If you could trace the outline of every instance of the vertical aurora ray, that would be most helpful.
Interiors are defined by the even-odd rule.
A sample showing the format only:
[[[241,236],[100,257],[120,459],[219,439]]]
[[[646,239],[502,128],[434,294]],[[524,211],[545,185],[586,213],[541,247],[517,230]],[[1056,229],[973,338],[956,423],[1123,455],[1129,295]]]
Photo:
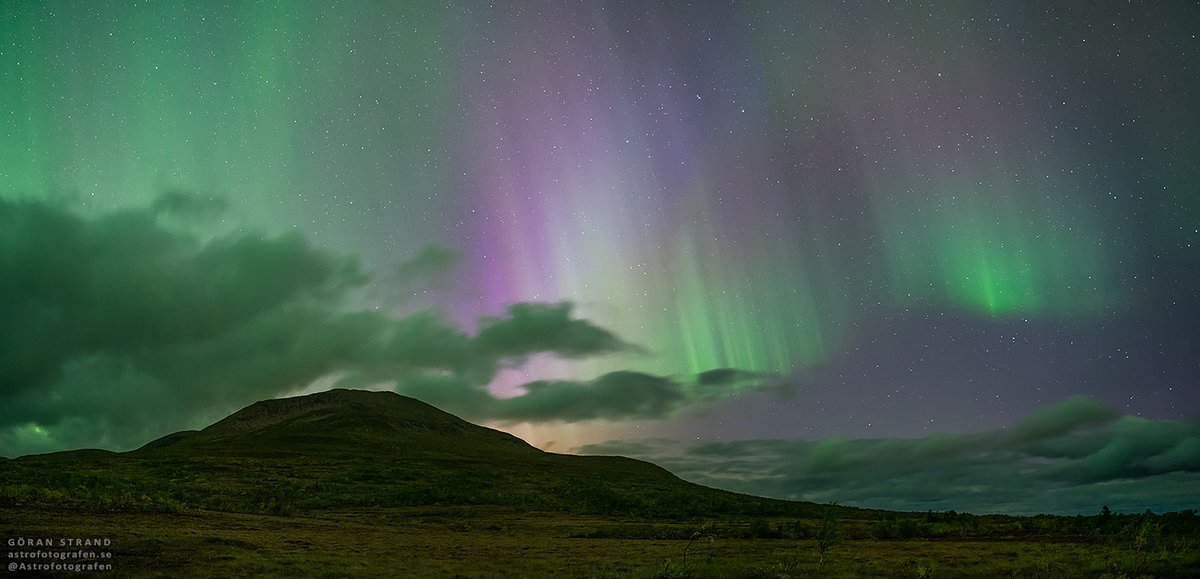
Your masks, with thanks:
[[[693,55],[666,47],[625,47],[627,30],[614,30],[612,14],[549,4],[541,9],[516,10],[507,24],[484,26],[485,32],[474,35],[505,59],[481,65],[482,75],[467,89],[480,117],[471,139],[473,245],[468,258],[483,283],[482,309],[491,313],[516,300],[568,300],[578,304],[581,315],[593,315],[631,341],[646,345],[652,352],[646,359],[578,364],[582,372],[596,372],[631,364],[648,371],[685,377],[720,366],[784,374],[799,365],[818,363],[824,355],[829,323],[839,308],[828,300],[819,306],[812,288],[817,273],[803,262],[804,246],[789,239],[795,226],[790,203],[772,199],[784,175],[755,174],[753,170],[773,171],[758,159],[746,158],[746,166],[722,170],[725,138],[745,147],[770,147],[770,140],[743,124],[767,122],[760,111],[745,112],[759,99],[749,92],[744,102],[707,103],[699,93],[706,89],[668,82]],[[511,30],[546,29],[546,34],[517,36]],[[697,129],[698,118],[714,120],[711,129]],[[740,72],[756,83],[753,69]],[[576,30],[570,38],[554,31]]]
[[[759,372],[786,373],[796,367],[820,363],[825,353],[825,342],[830,331],[827,317],[832,308],[820,309],[810,286],[811,270],[792,255],[759,242],[745,249],[747,254],[723,248],[712,236],[680,229],[670,272],[678,285],[674,287],[675,302],[670,309],[676,319],[663,325],[654,344],[681,340],[680,347],[669,351],[666,362],[670,367],[681,368],[692,374],[715,368],[732,367]]]
[[[1032,87],[1001,82],[1023,76],[1021,55],[984,53],[970,40],[976,14],[952,5],[929,13],[905,7],[886,7],[856,15],[831,13],[797,6],[773,5],[756,7],[753,19],[763,32],[754,46],[763,63],[774,106],[788,138],[803,143],[806,136],[826,131],[825,145],[837,153],[828,163],[848,179],[828,180],[847,197],[862,199],[862,213],[875,221],[862,236],[873,241],[857,255],[877,255],[877,268],[857,282],[881,288],[870,300],[901,307],[917,304],[962,308],[990,315],[1103,316],[1112,312],[1121,299],[1110,263],[1124,255],[1124,236],[1105,227],[1114,217],[1098,202],[1103,178],[1085,164],[1075,142],[1055,140],[1055,118],[1033,119],[1022,112]],[[907,23],[916,33],[901,37],[881,36],[872,32],[881,23]],[[822,31],[849,30],[857,43],[841,43]]]

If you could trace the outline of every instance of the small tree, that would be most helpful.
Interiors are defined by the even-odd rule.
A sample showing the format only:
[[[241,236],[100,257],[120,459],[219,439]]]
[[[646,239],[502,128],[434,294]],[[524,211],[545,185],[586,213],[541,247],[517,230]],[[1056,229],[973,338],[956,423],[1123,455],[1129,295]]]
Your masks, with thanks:
[[[1161,550],[1161,526],[1152,513],[1148,511],[1139,520],[1132,523],[1125,529],[1129,540],[1130,553],[1125,570],[1130,576],[1143,576],[1148,572],[1152,565],[1159,561],[1165,556],[1165,552]]]
[[[706,521],[695,529],[689,538],[688,542],[685,547],[684,554],[684,566],[688,564],[689,553],[693,546],[698,541],[706,541],[710,543],[714,541],[713,533],[714,525],[712,521]]]
[[[826,553],[833,547],[840,543],[843,538],[840,522],[836,515],[837,507],[837,503],[833,502],[828,507],[817,534],[818,565],[823,566]]]
[[[1138,526],[1133,538],[1133,549],[1137,552],[1147,552],[1153,550],[1158,546],[1161,536],[1161,526],[1150,516],[1143,516],[1141,523]]]
[[[1113,514],[1109,506],[1105,503],[1102,507],[1095,525],[1095,531],[1101,534],[1107,535],[1113,532],[1114,520]]]

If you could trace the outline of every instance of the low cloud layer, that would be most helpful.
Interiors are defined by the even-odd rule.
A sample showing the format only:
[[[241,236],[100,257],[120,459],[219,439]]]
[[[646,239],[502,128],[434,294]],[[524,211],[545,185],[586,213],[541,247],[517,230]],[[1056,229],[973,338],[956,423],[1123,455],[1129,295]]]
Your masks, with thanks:
[[[823,502],[834,501],[855,506],[918,511],[951,509],[976,512],[1093,514],[1105,503],[1117,511],[1172,510],[1200,507],[1200,421],[1153,421],[1131,416],[1118,417],[1111,409],[1082,396],[1045,408],[1010,429],[978,434],[945,434],[913,439],[826,439],[818,441],[753,440],[728,442],[684,443],[660,439],[637,442],[619,441],[582,447],[579,451],[588,454],[619,454],[652,460],[685,479],[719,488],[779,498]]]
[[[444,275],[460,261],[460,255],[450,249],[439,246],[425,246],[415,256],[399,264],[393,271],[393,282],[402,289],[410,289],[423,283],[430,283],[437,285],[445,282]]]
[[[589,381],[536,381],[525,385],[526,395],[504,399],[490,397],[485,388],[500,369],[544,352],[568,359],[642,350],[608,331],[573,316],[571,304],[512,304],[502,316],[481,320],[479,333],[470,336],[432,310],[399,318],[346,308],[346,297],[369,280],[356,259],[331,255],[312,246],[299,233],[270,238],[256,232],[203,239],[178,226],[190,219],[209,218],[223,208],[223,202],[171,191],[145,209],[88,217],[62,205],[40,201],[0,201],[0,350],[0,455],[10,456],[79,447],[130,448],[175,430],[202,426],[256,400],[285,395],[322,378],[337,375],[341,387],[385,384],[474,420],[555,421],[664,416],[710,396],[695,383],[634,372],[613,372]],[[440,273],[456,261],[452,251],[428,247],[394,273],[405,284]],[[709,386],[746,374],[730,369],[699,381]]]

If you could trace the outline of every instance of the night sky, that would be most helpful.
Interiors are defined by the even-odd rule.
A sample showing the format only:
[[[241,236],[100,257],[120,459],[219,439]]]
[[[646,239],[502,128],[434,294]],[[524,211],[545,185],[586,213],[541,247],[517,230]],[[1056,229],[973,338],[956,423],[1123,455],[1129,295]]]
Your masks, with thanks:
[[[618,453],[653,460],[690,480],[756,494],[883,508],[1023,513],[1170,510],[1200,507],[1200,81],[1200,6],[1193,2],[50,2],[0,1],[0,456],[93,446],[125,451],[169,432],[204,426],[255,400],[338,387],[393,389],[558,452]]]

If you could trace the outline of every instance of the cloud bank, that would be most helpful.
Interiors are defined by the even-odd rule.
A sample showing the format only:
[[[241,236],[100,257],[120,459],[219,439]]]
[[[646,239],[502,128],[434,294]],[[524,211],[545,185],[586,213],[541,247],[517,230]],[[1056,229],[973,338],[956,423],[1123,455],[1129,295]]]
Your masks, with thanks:
[[[466,334],[435,311],[421,311],[402,318],[347,308],[348,295],[371,279],[354,258],[326,254],[295,233],[272,237],[250,232],[204,239],[176,225],[219,213],[224,203],[176,191],[164,194],[148,208],[87,217],[64,205],[40,201],[0,201],[0,351],[0,456],[83,447],[130,448],[175,430],[198,427],[254,401],[291,393],[321,378],[337,376],[339,387],[393,383],[398,392],[421,398],[472,420],[574,420],[661,417],[711,396],[692,382],[628,371],[614,372],[589,381],[536,381],[526,385],[524,396],[497,400],[485,388],[500,369],[544,352],[569,359],[643,350],[572,314],[572,304],[513,303],[503,315],[482,320],[477,335]],[[408,285],[454,265],[455,255],[446,249],[426,248],[398,268],[393,277]],[[700,379],[707,386],[747,374],[728,370]]]
[[[913,511],[954,509],[973,512],[1094,514],[1106,503],[1116,510],[1140,512],[1150,505],[1158,512],[1198,507],[1200,496],[1200,421],[1154,421],[1131,416],[1118,417],[1112,410],[1088,398],[1079,396],[1040,410],[1011,429],[975,434],[942,434],[916,439],[826,439],[818,441],[755,440],[691,444],[659,439],[636,442],[620,441],[586,446],[577,450],[589,454],[621,454],[653,461],[685,479],[719,488],[778,498],[821,502],[836,501],[846,505]]]

